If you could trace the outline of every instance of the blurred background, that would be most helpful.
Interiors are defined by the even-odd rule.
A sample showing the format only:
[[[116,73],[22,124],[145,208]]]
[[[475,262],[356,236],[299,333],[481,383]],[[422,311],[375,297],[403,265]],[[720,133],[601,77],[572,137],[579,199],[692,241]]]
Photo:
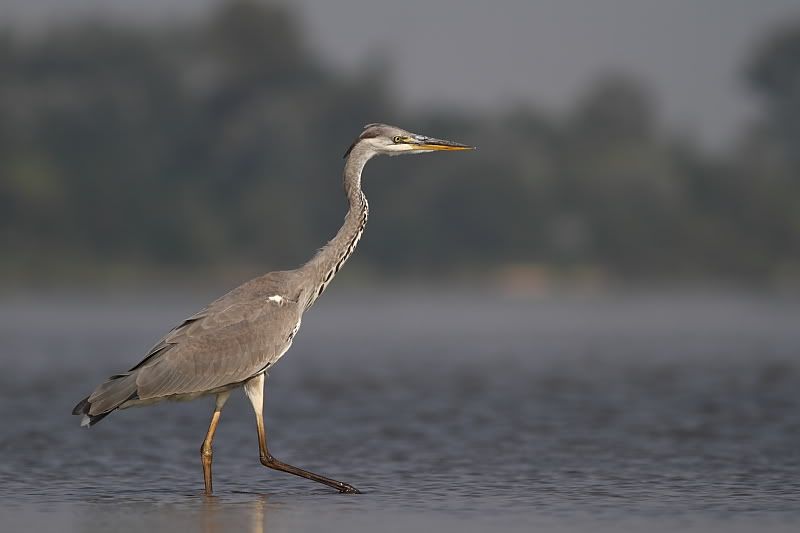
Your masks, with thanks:
[[[797,286],[800,266],[800,9],[793,0],[644,2],[624,0],[484,3],[410,0],[381,7],[365,0],[333,2],[188,1],[4,0],[0,18],[0,270],[7,285],[129,280],[150,283],[156,278],[239,279],[268,269],[295,267],[336,231],[346,208],[340,185],[341,155],[364,123],[379,121],[480,146],[467,157],[427,157],[375,162],[368,170],[365,188],[374,210],[367,236],[343,279],[452,279],[536,286],[562,280],[592,284],[612,282],[714,281]]]
[[[0,0],[0,419],[0,517],[9,530],[138,531],[320,530],[331,531],[565,531],[796,531],[800,516],[800,8],[796,0],[504,0],[498,1]],[[364,172],[371,219],[358,251],[304,322],[292,350],[268,380],[266,416],[271,451],[282,460],[350,482],[366,494],[343,499],[305,481],[263,470],[258,464],[251,409],[238,393],[228,402],[215,443],[215,498],[204,499],[197,450],[208,423],[211,400],[122,411],[84,432],[68,411],[103,379],[133,366],[161,335],[232,286],[264,271],[296,267],[337,231],[347,206],[341,187],[342,155],[365,123],[378,121],[480,147],[477,152],[374,160]]]

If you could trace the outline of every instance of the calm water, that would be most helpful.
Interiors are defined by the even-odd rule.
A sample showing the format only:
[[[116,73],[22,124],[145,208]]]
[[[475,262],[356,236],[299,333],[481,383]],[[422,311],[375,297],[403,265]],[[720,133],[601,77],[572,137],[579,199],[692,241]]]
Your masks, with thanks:
[[[267,381],[266,418],[272,452],[282,460],[353,483],[363,495],[341,495],[307,481],[265,469],[259,463],[252,411],[241,393],[235,393],[225,409],[215,444],[215,498],[203,498],[199,450],[211,410],[210,398],[117,412],[90,430],[81,430],[70,408],[106,376],[131,367],[167,328],[204,304],[213,294],[7,294],[0,303],[0,416],[0,530],[117,531],[377,531],[641,531],[796,531],[800,522],[800,300],[742,294],[635,294],[611,296],[512,298],[487,293],[365,292],[335,289],[308,314],[294,346]]]

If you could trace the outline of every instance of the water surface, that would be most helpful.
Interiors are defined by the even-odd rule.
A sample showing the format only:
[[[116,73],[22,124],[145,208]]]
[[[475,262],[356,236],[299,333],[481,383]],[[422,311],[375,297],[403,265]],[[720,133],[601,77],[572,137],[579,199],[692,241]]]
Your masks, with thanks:
[[[263,468],[259,462],[252,410],[240,392],[225,407],[215,443],[215,498],[203,497],[199,450],[213,405],[210,398],[117,412],[90,430],[81,430],[70,408],[104,377],[133,366],[167,328],[204,305],[214,294],[153,292],[108,295],[76,293],[7,295],[0,304],[0,384],[3,390],[0,477],[2,530],[117,531],[153,530],[242,531],[433,531],[630,530],[797,531],[800,509],[800,300],[739,293],[642,293],[621,295],[514,298],[485,292],[351,291],[335,290],[307,314],[294,346],[268,378],[265,411],[271,451],[284,461],[355,484],[363,495],[340,495],[314,483]]]

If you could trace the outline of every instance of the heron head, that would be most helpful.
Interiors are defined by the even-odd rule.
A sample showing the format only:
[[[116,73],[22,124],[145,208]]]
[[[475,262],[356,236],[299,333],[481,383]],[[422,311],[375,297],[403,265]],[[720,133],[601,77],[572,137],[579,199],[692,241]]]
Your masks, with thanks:
[[[389,155],[415,154],[439,151],[474,150],[474,147],[455,142],[435,138],[413,133],[394,126],[376,123],[366,125],[364,130],[345,153],[346,158],[356,146],[362,147],[374,155],[382,154]]]

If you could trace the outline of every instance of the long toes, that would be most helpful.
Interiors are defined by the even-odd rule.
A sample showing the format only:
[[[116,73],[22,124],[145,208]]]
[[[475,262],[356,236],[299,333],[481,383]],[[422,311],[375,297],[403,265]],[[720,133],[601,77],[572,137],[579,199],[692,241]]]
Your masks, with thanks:
[[[351,485],[350,485],[346,483],[340,483],[340,485],[338,489],[340,493],[355,494],[360,494],[361,492]]]

